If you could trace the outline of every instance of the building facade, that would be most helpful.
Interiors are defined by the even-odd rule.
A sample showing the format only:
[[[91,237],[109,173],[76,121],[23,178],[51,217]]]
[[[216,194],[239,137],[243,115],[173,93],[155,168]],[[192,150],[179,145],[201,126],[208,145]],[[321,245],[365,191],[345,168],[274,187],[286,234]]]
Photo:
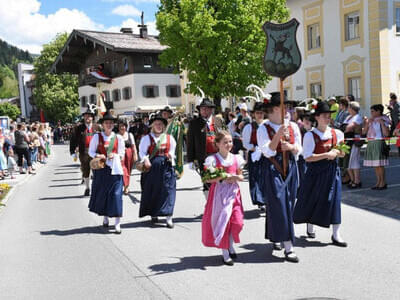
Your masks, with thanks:
[[[21,110],[21,117],[28,120],[38,120],[39,113],[35,105],[33,97],[34,81],[34,73],[33,75],[34,66],[30,64],[20,63],[18,65],[18,81],[19,87],[20,101],[19,106]]]
[[[397,54],[400,44],[400,1],[390,0],[287,0],[287,5],[290,10],[291,17],[296,18],[300,23],[297,35],[297,41],[303,57],[302,65],[299,71],[284,81],[284,89],[290,99],[301,100],[308,98],[320,98],[325,99],[331,96],[337,96],[351,94],[359,101],[364,112],[368,112],[371,104],[387,104],[389,100],[389,92],[395,92],[400,95],[400,58]],[[266,88],[269,92],[279,90],[279,81],[275,79],[270,82]]]
[[[147,35],[147,29],[144,25],[140,30],[140,34],[133,34],[132,29],[128,28],[121,29],[121,33],[99,32],[94,31],[78,30],[73,31],[53,66],[52,71],[57,73],[68,72],[79,75],[79,96],[81,112],[85,111],[89,103],[98,104],[101,96],[107,108],[112,109],[116,115],[133,115],[152,112],[168,105],[174,108],[182,105],[182,100],[179,74],[173,74],[173,68],[162,68],[159,64],[159,56],[166,47],[161,45],[156,37]]]

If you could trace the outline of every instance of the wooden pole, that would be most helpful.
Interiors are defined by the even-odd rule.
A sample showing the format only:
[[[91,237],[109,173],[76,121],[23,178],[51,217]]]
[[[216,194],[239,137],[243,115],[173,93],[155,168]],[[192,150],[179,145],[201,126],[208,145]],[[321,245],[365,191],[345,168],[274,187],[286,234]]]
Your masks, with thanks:
[[[285,111],[285,106],[284,101],[285,97],[284,95],[283,80],[281,77],[280,82],[280,99],[281,117],[281,122],[282,126],[284,125]],[[283,179],[286,179],[287,172],[287,168],[288,164],[286,152],[284,152],[282,153],[283,161]],[[282,139],[282,140],[286,140],[284,136]]]

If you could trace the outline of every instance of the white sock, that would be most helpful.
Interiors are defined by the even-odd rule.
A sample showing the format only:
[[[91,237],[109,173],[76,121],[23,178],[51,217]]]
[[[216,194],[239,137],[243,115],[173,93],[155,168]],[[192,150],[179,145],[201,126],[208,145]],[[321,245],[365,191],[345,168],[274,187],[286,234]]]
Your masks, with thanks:
[[[115,220],[115,226],[119,226],[120,222],[120,217],[116,217]]]
[[[226,261],[230,260],[229,251],[228,249],[222,249],[223,260],[224,259]]]
[[[312,233],[314,233],[314,228],[313,224],[311,224],[307,223],[307,232]]]
[[[109,218],[106,216],[104,216],[103,223],[105,224],[109,224]]]
[[[235,254],[236,253],[234,248],[233,245],[234,244],[233,237],[231,234],[229,237],[229,251],[231,254]]]
[[[85,185],[86,189],[90,189],[89,188],[90,179],[88,178],[83,178],[84,180]]]
[[[332,226],[333,236],[336,241],[343,242],[343,238],[342,240],[339,230],[340,228],[340,224],[333,224]]]
[[[166,222],[168,223],[172,223],[172,216],[166,216]]]
[[[288,253],[292,251],[293,251],[293,245],[291,241],[284,241],[283,243],[285,250],[286,253]]]

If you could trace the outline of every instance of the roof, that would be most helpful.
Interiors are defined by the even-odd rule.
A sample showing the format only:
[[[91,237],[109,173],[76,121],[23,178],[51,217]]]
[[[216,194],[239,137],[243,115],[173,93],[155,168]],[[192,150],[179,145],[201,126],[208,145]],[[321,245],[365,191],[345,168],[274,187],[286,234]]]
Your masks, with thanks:
[[[141,38],[139,34],[127,33],[99,32],[100,31],[79,30],[73,30],[63,48],[60,52],[51,68],[50,72],[69,72],[75,74],[79,73],[79,69],[87,57],[98,46],[103,47],[105,51],[124,52],[157,53],[160,53],[168,47],[161,45],[157,37],[149,35],[145,38]]]
[[[168,47],[161,45],[157,37],[149,35],[147,38],[141,38],[139,34],[125,33],[101,32],[96,31],[80,30],[74,30],[75,33],[81,35],[85,36],[107,46],[112,50],[117,51],[126,51],[130,52],[141,51],[157,51],[161,52]]]

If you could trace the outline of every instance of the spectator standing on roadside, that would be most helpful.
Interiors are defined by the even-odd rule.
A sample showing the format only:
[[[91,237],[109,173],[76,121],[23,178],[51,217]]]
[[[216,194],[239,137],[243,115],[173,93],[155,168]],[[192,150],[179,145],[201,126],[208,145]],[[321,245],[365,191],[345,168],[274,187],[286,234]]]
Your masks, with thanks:
[[[339,112],[338,112],[336,117],[334,120],[334,128],[339,129],[341,129],[344,133],[344,129],[342,127],[343,124],[349,114],[348,109],[349,103],[347,99],[345,98],[341,98],[339,101]]]
[[[388,106],[386,107],[390,110],[391,125],[390,135],[391,137],[396,127],[399,122],[400,105],[397,99],[397,95],[394,93],[390,93],[390,101]]]
[[[25,124],[22,124],[22,123],[17,125],[17,129],[15,132],[15,150],[18,156],[18,165],[20,174],[24,174],[26,173],[23,169],[23,161],[24,157],[27,163],[27,167],[29,174],[35,174],[32,170],[31,156],[29,150],[29,145],[30,141],[29,137],[25,131]]]

